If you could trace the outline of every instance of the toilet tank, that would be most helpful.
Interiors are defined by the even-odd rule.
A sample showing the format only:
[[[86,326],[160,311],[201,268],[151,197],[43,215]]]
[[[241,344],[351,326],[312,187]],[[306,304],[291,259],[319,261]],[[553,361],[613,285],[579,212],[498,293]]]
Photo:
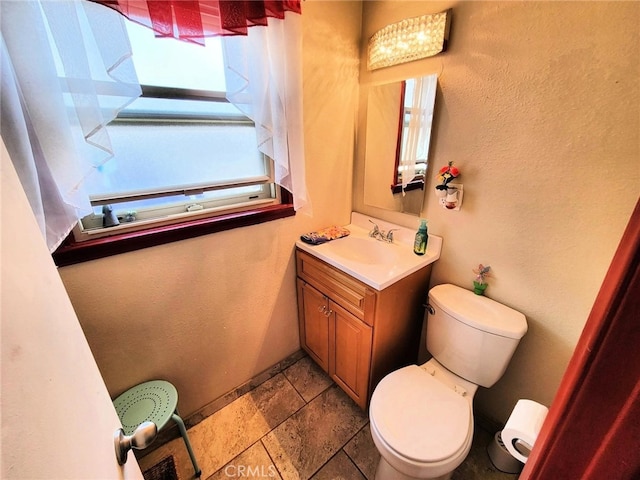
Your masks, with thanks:
[[[528,330],[525,316],[519,312],[488,298],[451,284],[443,284],[432,288],[429,293],[430,310],[427,319],[426,343],[428,352],[446,368],[464,379],[487,388],[493,386],[503,375],[520,340]]]

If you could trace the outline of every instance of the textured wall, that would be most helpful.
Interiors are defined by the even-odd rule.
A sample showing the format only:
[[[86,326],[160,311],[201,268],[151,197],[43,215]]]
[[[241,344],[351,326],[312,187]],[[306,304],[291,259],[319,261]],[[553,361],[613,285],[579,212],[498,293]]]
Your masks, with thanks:
[[[429,219],[430,232],[444,237],[443,255],[433,268],[432,285],[448,282],[471,288],[472,270],[479,263],[490,264],[494,274],[486,295],[524,312],[530,327],[504,377],[490,390],[480,389],[475,407],[495,420],[505,422],[518,398],[528,398],[550,405],[619,240],[640,193],[640,62],[639,43],[640,5],[636,2],[411,2],[389,1],[363,3],[363,44],[379,28],[400,19],[454,8],[450,49],[443,55],[370,73],[361,65],[360,132],[364,131],[366,91],[371,84],[434,73],[439,74],[430,169],[422,217]],[[433,192],[435,169],[453,160],[461,169],[465,195],[462,210],[454,213],[437,206]],[[418,225],[418,218],[368,207],[362,200],[364,153],[359,147],[356,159],[354,209],[410,226]]]
[[[111,395],[116,395],[133,384],[153,378],[164,378],[173,382],[179,390],[181,413],[188,415],[299,349],[295,282],[294,243],[300,234],[334,223],[348,223],[351,209],[353,157],[357,103],[361,4],[357,2],[332,3],[330,8],[323,2],[308,0],[303,4],[304,106],[306,170],[313,212],[300,213],[294,217],[151,248],[59,269],[60,273]]]

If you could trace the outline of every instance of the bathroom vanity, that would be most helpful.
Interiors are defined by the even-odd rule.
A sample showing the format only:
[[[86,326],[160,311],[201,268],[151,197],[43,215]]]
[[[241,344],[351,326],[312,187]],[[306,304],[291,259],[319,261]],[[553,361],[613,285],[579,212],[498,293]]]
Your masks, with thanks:
[[[319,245],[309,245],[299,241],[296,245],[296,253],[299,323],[301,346],[310,356],[361,408],[366,409],[372,390],[386,374],[404,365],[416,363],[432,263],[439,258],[442,239],[431,235],[425,256],[414,255],[412,249],[413,230],[389,224],[380,220],[354,213],[351,224],[346,226],[352,232],[349,236]],[[394,233],[395,239],[393,244],[378,241],[368,236],[370,218],[383,229],[398,228]]]

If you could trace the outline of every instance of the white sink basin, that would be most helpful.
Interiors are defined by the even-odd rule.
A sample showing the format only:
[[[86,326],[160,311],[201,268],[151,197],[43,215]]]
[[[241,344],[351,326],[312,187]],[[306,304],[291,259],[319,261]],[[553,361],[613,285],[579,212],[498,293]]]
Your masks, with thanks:
[[[416,230],[411,229],[392,224],[379,219],[353,212],[351,224],[344,226],[352,232],[348,236],[318,245],[311,245],[298,240],[296,244],[299,248],[347,273],[378,290],[382,290],[401,279],[434,262],[440,257],[442,238],[434,235],[429,235],[426,254],[420,256],[413,253],[413,242]],[[375,222],[381,230],[398,229],[394,234],[394,243],[387,243],[367,236],[373,225],[368,220]]]
[[[367,265],[384,264],[392,264],[398,261],[398,252],[394,245],[383,243],[367,237],[362,237],[350,235],[341,239],[331,242],[325,246],[325,250],[345,260],[360,263]]]

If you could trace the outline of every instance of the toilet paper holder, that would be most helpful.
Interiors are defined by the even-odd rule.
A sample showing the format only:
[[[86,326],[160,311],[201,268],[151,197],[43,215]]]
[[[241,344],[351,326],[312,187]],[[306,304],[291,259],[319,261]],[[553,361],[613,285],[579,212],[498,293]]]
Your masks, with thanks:
[[[528,443],[521,439],[514,439],[512,442],[513,446],[516,450],[519,453],[524,456],[528,458],[531,453],[532,447],[532,446],[528,444]]]
[[[501,431],[498,431],[494,436],[493,441],[490,442],[487,447],[487,452],[493,466],[503,473],[515,474],[522,471],[524,464],[509,453],[501,437]]]

